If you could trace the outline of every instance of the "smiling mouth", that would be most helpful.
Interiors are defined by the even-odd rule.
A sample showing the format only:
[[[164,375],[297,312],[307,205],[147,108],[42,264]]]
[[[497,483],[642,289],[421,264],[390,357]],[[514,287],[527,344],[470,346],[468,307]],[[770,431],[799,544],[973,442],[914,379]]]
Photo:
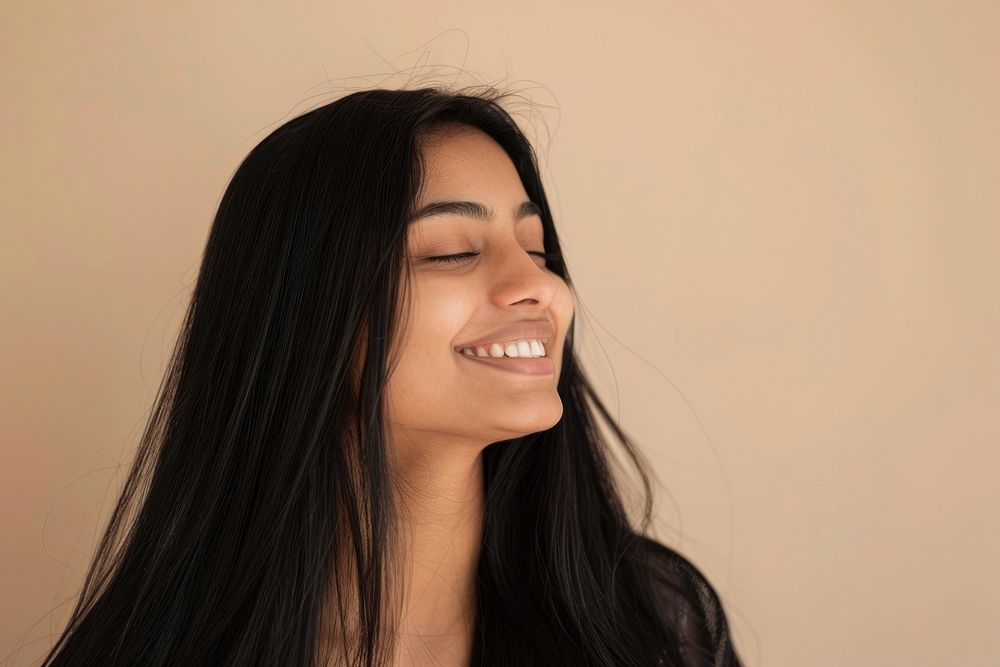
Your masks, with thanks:
[[[517,339],[504,342],[499,341],[477,345],[461,346],[453,349],[459,353],[473,356],[499,358],[507,357],[512,358],[534,358],[550,356],[545,348],[549,345],[549,337],[542,338],[529,338]]]
[[[485,366],[491,366],[499,370],[525,375],[548,376],[554,374],[554,361],[548,356],[531,358],[507,357],[481,357],[474,355],[459,353],[461,357]]]

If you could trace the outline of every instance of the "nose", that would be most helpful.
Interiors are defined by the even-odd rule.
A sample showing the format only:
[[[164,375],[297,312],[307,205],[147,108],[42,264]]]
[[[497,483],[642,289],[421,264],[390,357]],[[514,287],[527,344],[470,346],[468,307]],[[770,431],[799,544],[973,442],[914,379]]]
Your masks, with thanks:
[[[548,306],[556,295],[558,287],[554,276],[538,263],[538,256],[527,252],[519,243],[513,243],[509,249],[503,251],[492,273],[493,277],[491,296],[497,306],[501,308],[524,302],[544,308]]]

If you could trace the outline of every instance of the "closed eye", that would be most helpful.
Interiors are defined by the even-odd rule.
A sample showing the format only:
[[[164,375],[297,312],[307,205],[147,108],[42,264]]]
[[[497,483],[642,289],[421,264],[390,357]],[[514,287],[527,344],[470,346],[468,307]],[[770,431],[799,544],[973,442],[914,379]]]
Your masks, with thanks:
[[[479,255],[479,252],[466,252],[457,254],[442,256],[430,257],[426,258],[428,261],[442,263],[461,263],[466,261],[472,257]],[[529,254],[535,255],[541,257],[547,261],[561,258],[561,253],[547,253],[540,251],[529,251]]]

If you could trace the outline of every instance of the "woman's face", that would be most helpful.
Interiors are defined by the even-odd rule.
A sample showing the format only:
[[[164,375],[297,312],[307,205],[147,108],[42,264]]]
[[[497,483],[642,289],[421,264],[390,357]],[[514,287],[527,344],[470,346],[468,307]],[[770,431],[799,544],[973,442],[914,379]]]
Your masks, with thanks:
[[[426,167],[423,188],[414,210],[442,201],[478,202],[495,216],[490,223],[455,211],[416,218],[408,227],[409,311],[402,324],[396,364],[388,380],[386,409],[391,442],[404,446],[408,443],[432,447],[462,445],[479,446],[551,428],[563,416],[557,386],[565,339],[575,309],[572,294],[565,281],[545,267],[542,220],[535,212],[517,218],[517,209],[529,199],[512,162],[496,141],[477,129],[461,126],[427,136],[421,147]],[[544,338],[544,359],[508,359],[509,342]],[[496,354],[502,346],[504,358],[475,359],[464,355],[459,348],[474,344]],[[428,258],[476,252],[449,263]]]

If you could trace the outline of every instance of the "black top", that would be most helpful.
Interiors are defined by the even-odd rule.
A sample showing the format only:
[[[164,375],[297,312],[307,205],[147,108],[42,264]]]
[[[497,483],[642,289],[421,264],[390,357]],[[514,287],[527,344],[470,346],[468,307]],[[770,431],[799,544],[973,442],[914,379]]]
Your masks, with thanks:
[[[743,667],[732,644],[728,622],[720,600],[714,589],[700,570],[684,557],[672,549],[648,538],[644,539],[654,579],[663,600],[665,617],[681,638],[680,651],[685,666],[696,667]],[[662,659],[658,664],[666,664]]]

